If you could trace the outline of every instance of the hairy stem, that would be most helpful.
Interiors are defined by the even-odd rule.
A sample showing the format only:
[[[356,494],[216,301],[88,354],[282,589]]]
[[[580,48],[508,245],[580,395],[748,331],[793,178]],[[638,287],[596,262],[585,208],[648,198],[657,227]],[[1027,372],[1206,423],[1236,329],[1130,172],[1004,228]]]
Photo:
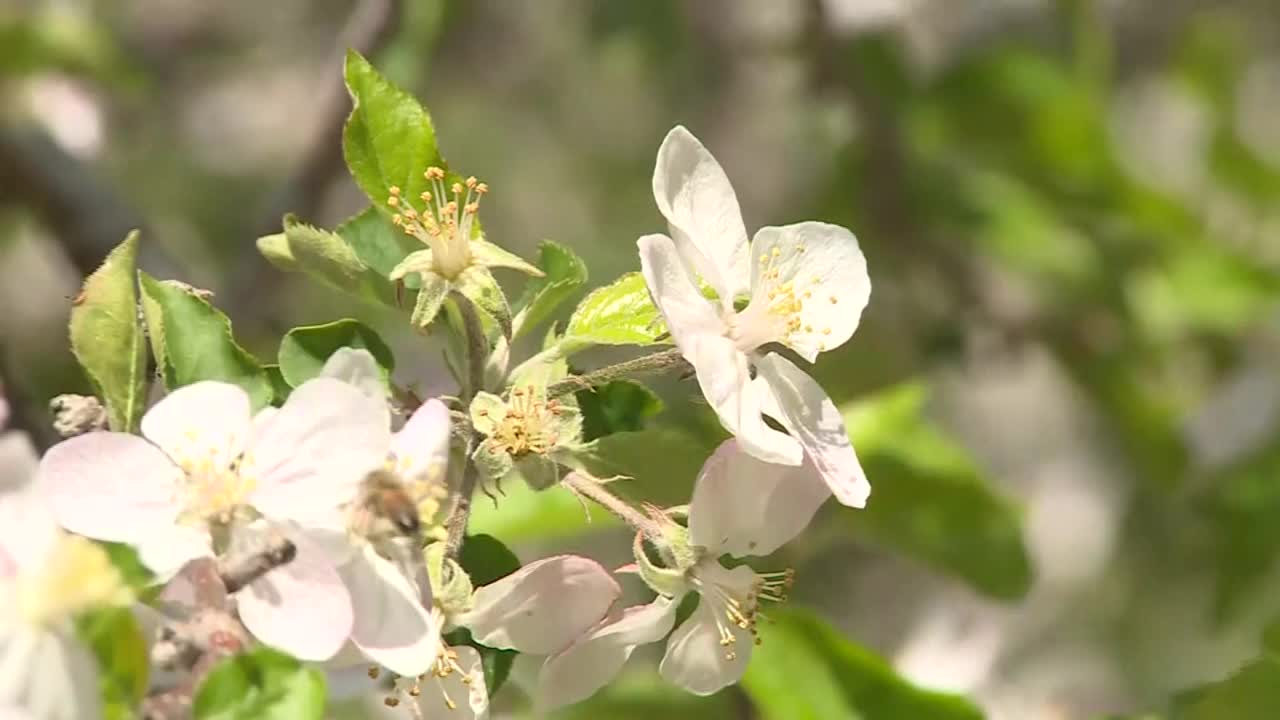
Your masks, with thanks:
[[[477,309],[470,299],[455,290],[450,294],[457,305],[463,320],[467,344],[467,360],[468,364],[465,396],[468,400],[483,389],[486,357],[489,351],[489,347]]]
[[[645,515],[622,499],[610,492],[605,486],[595,479],[579,473],[571,472],[561,479],[561,483],[579,495],[590,499],[654,541],[661,541],[662,537],[661,529],[657,522]]]
[[[456,557],[465,538],[474,496],[479,476],[478,470],[474,462],[468,457],[463,473],[461,482],[455,502],[446,522],[446,554],[450,557]]]
[[[664,351],[622,362],[580,375],[572,375],[548,386],[547,393],[548,400],[577,391],[597,387],[615,380],[675,370],[684,371],[692,370],[692,366],[685,360],[678,349],[672,348]]]

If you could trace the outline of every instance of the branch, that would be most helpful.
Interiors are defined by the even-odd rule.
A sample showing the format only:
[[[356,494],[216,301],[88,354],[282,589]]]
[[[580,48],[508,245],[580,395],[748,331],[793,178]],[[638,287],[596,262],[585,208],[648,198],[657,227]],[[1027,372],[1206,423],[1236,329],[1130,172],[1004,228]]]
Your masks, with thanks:
[[[580,497],[585,497],[600,505],[656,543],[662,544],[663,536],[658,523],[651,519],[605,488],[603,484],[596,479],[577,472],[570,472],[561,479],[562,484]]]
[[[479,475],[478,468],[468,455],[455,503],[446,522],[447,537],[446,542],[446,555],[450,557],[456,557],[461,548],[466,535],[473,498],[478,482]]]
[[[468,400],[483,390],[486,360],[489,350],[489,345],[476,307],[466,296],[456,291],[451,291],[450,296],[456,303],[462,316],[467,345],[468,372],[466,394]]]
[[[676,370],[682,373],[691,371],[694,367],[683,358],[679,349],[675,348],[608,366],[585,374],[569,376],[548,386],[547,391],[547,399],[554,399],[571,393],[604,385],[615,380],[633,378],[638,376]]]

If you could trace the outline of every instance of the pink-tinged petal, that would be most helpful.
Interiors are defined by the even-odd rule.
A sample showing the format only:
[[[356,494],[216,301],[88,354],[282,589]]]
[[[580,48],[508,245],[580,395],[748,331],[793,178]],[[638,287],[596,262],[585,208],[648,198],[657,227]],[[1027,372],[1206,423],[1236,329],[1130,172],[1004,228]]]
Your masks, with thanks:
[[[646,235],[637,241],[643,275],[656,306],[664,317],[673,339],[687,357],[687,346],[691,339],[703,334],[723,335],[727,328],[714,304],[703,295],[686,268],[671,239],[662,235]]]
[[[549,658],[539,672],[536,700],[540,712],[545,712],[586,699],[603,687],[619,672],[638,645],[656,642],[671,632],[679,602],[668,598],[660,597],[648,605],[636,606],[617,611],[563,651]]]
[[[380,368],[371,353],[364,349],[343,347],[335,351],[326,361],[319,375],[345,382],[360,390],[369,396],[381,399],[386,397],[387,390]]]
[[[250,440],[240,471],[241,475],[256,480],[256,487],[249,499],[250,503],[266,516],[281,519],[293,519],[305,525],[320,518],[329,521],[338,506],[353,499],[365,474],[384,465],[390,436],[385,400],[368,396],[353,386],[331,378],[317,378],[304,383],[294,390],[284,405]]]
[[[167,579],[180,571],[187,562],[199,558],[213,556],[212,540],[207,529],[175,524],[157,531],[143,539],[137,546],[140,561],[161,579]]]
[[[338,568],[350,594],[355,617],[350,639],[369,659],[402,676],[413,677],[427,672],[435,662],[441,646],[440,627],[420,601],[418,591],[393,563],[377,554],[371,545],[365,544],[350,562]]]
[[[71,638],[39,628],[19,626],[0,631],[0,717],[6,707],[19,707],[40,720],[76,720],[100,717],[101,709],[96,664],[86,648]]]
[[[694,339],[686,356],[694,367],[699,385],[705,398],[715,411],[725,429],[737,436],[743,449],[762,460],[789,465],[799,465],[802,460],[802,451],[795,439],[768,426],[762,416],[761,402],[750,376],[747,356],[737,349],[733,341],[721,336],[703,335]]]
[[[450,440],[450,418],[448,409],[439,399],[428,400],[413,413],[403,427],[391,439],[391,450],[395,458],[397,472],[406,479],[425,479],[434,480],[443,478],[447,466]]]
[[[741,679],[749,661],[755,638],[747,631],[724,619],[727,608],[721,600],[703,594],[695,613],[678,627],[669,639],[666,652],[659,666],[660,673],[664,679],[697,695],[710,695]],[[732,633],[735,642],[726,646],[722,641],[722,628]]]
[[[866,262],[854,235],[843,227],[819,222],[805,222],[781,227],[765,227],[758,231],[751,245],[753,302],[776,303],[788,293],[798,307],[797,326],[783,341],[809,362],[813,362],[821,351],[831,350],[845,343],[857,328],[862,312],[869,300],[871,288]],[[769,292],[780,291],[781,295],[770,299]]]
[[[162,399],[145,414],[141,422],[141,433],[178,463],[202,464],[207,462],[215,469],[227,468],[243,449],[249,434],[251,419],[250,399],[244,391],[234,384],[212,381],[202,381],[178,388]]]
[[[453,649],[457,654],[456,663],[461,671],[455,671],[443,678],[430,676],[423,681],[418,701],[421,717],[431,720],[438,718],[442,720],[488,720],[489,701],[480,654],[476,649],[469,646],[460,646]],[[453,708],[446,701],[446,697],[453,702]]]
[[[458,624],[468,627],[477,641],[491,647],[547,656],[562,649],[604,617],[621,592],[617,583],[603,567],[593,560],[571,555],[548,558],[532,563],[501,579],[476,590],[472,610],[459,619]]]
[[[172,526],[181,510],[181,490],[184,474],[160,449],[135,435],[111,432],[93,432],[69,439],[50,448],[40,463],[36,487],[45,495],[58,522],[70,531],[97,539],[136,544],[163,527]]]
[[[709,151],[685,127],[677,126],[668,133],[659,150],[653,180],[654,197],[660,211],[668,221],[670,231],[682,254],[715,289],[727,307],[731,307],[734,296],[749,291],[749,268],[747,236],[736,195],[724,171]]]
[[[727,553],[736,557],[769,555],[803,531],[821,505],[832,494],[810,460],[799,466],[788,466],[760,461],[743,451],[736,440],[730,439],[721,444],[704,465],[695,484],[689,512],[689,529],[692,542],[718,555]]]
[[[38,572],[46,566],[48,557],[60,533],[57,523],[44,498],[30,485],[0,494],[0,578],[12,577],[20,573]]]
[[[822,388],[805,372],[777,354],[770,354],[756,361],[759,380],[769,388],[761,393],[766,400],[765,412],[781,422],[802,445],[806,454],[839,502],[850,507],[864,507],[872,490],[852,446],[840,412]]]
[[[317,546],[300,533],[285,532],[296,547],[296,556],[291,562],[272,570],[236,594],[241,620],[259,641],[307,661],[325,661],[338,652],[351,633],[354,621],[351,596],[337,571]],[[271,530],[264,522],[240,530],[249,545],[254,534],[264,539]]]

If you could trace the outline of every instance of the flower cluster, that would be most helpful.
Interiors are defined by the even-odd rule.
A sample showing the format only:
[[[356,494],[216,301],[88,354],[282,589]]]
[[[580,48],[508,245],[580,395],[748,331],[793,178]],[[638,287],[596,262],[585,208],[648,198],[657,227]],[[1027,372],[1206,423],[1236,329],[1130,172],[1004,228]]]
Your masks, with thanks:
[[[785,600],[794,579],[790,569],[759,573],[741,559],[768,556],[800,533],[829,496],[861,508],[870,491],[835,405],[786,352],[810,362],[849,339],[870,296],[866,266],[855,238],[844,228],[813,222],[762,228],[749,243],[731,185],[716,160],[690,133],[677,126],[661,145],[652,187],[671,234],[643,236],[638,243],[643,278],[677,350],[695,372],[701,390],[731,437],[701,467],[688,506],[669,508],[630,504],[592,474],[595,445],[583,439],[583,410],[561,381],[579,384],[553,346],[540,373],[506,372],[513,332],[509,307],[488,270],[499,266],[543,272],[483,239],[476,215],[487,185],[428,167],[427,188],[414,199],[392,186],[384,205],[395,226],[427,246],[406,256],[384,280],[418,279],[415,326],[449,313],[463,353],[453,364],[463,392],[422,402],[390,383],[385,366],[368,350],[341,346],[268,406],[239,384],[207,379],[178,385],[132,423],[99,424],[48,449],[29,483],[0,489],[0,707],[13,704],[46,718],[88,717],[96,713],[92,662],[70,632],[73,619],[94,608],[128,605],[135,600],[97,541],[128,545],[159,583],[172,587],[198,567],[212,567],[222,594],[214,605],[236,634],[340,674],[354,667],[366,689],[412,717],[487,718],[489,697],[482,653],[512,649],[538,663],[529,690],[544,711],[583,700],[610,681],[639,645],[667,640],[660,675],[692,693],[711,694],[743,677],[767,605]],[[646,605],[623,606],[619,582],[595,560],[558,554],[477,579],[464,564],[471,495],[491,491],[513,472],[538,491],[561,487],[605,507],[633,526],[635,562],[616,572],[637,576],[654,596]],[[677,626],[677,610],[696,599],[696,609]],[[161,623],[176,622],[160,600]]]

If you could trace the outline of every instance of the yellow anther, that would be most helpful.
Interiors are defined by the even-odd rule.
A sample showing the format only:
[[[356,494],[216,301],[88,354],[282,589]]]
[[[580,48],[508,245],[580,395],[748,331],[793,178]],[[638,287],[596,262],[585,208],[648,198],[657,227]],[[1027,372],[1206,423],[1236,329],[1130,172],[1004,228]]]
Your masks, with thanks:
[[[833,295],[831,296],[830,296],[829,300],[831,304],[837,304],[838,300],[837,296]]]
[[[394,208],[398,206],[400,201],[398,195],[391,195],[387,200],[387,205]]]
[[[390,186],[388,190],[391,196],[397,196],[401,194],[401,189],[397,186]]]
[[[474,190],[478,183],[478,179],[474,176],[470,176],[466,178],[465,182],[466,188]]]

